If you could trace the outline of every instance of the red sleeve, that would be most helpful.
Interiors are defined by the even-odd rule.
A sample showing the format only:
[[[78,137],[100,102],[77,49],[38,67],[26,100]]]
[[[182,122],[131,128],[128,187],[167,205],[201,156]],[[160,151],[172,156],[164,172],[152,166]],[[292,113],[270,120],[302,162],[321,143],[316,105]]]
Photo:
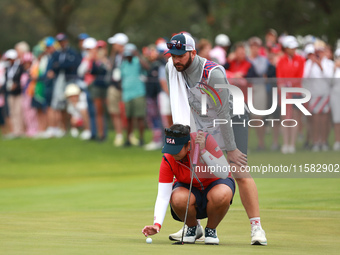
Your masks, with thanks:
[[[166,156],[164,155],[162,159],[161,166],[160,164],[159,179],[159,183],[172,183],[173,181],[174,174],[171,168],[170,163],[167,159],[166,161]]]
[[[212,155],[216,158],[220,158],[223,154],[222,150],[221,150],[216,141],[212,135],[208,135],[206,141],[206,147],[205,149]]]

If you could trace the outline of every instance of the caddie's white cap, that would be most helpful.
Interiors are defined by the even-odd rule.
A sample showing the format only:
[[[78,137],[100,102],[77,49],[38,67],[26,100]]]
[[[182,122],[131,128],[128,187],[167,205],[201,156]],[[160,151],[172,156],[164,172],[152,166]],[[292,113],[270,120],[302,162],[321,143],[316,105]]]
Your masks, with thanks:
[[[231,44],[230,40],[228,36],[224,34],[220,34],[216,36],[215,40],[215,44],[220,46],[225,47],[230,46]]]
[[[97,44],[97,43],[96,39],[95,39],[91,37],[87,38],[83,41],[82,47],[85,49],[92,49],[96,48]]]
[[[123,45],[127,44],[129,40],[127,35],[123,33],[118,33],[108,39],[108,43],[112,44],[116,44]]]
[[[295,49],[299,46],[299,45],[296,38],[294,36],[288,35],[284,37],[282,41],[282,45],[284,48]]]
[[[72,83],[68,85],[67,86],[65,90],[65,97],[68,97],[78,95],[82,92],[81,91],[78,85],[77,85],[73,83]]]

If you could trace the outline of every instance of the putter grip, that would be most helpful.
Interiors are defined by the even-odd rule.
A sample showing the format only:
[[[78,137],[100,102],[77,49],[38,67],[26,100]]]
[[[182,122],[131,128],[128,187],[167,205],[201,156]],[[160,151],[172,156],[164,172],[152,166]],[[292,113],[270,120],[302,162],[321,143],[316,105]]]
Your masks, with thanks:
[[[195,144],[194,154],[193,159],[193,164],[196,165],[197,165],[199,153],[199,144],[197,144],[199,143]]]

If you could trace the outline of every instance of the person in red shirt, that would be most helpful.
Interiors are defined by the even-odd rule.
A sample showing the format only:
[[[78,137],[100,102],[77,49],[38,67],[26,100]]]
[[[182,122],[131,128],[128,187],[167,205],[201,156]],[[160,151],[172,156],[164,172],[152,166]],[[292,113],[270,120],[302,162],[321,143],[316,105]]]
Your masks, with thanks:
[[[298,42],[294,36],[287,36],[283,39],[282,44],[283,50],[285,54],[281,57],[277,64],[276,70],[276,74],[278,79],[278,83],[279,91],[283,87],[296,87],[300,88],[302,87],[301,83],[303,75],[305,59],[301,56],[295,53],[298,46]],[[282,117],[286,119],[293,119],[297,121],[298,125],[294,127],[287,127],[283,128],[283,141],[284,143],[281,149],[282,153],[295,153],[295,147],[297,135],[299,129],[299,125],[301,125],[301,112],[296,107],[291,105],[287,105],[287,115]],[[301,97],[300,93],[288,93],[287,96],[289,98],[299,98]],[[295,124],[293,123],[289,124],[287,121],[287,125],[292,126]]]
[[[193,147],[194,143],[199,143],[199,161],[194,170],[194,176],[186,223],[188,227],[183,240],[186,243],[193,243],[203,235],[201,226],[198,223],[197,219],[201,219],[208,218],[207,225],[205,229],[205,244],[219,244],[219,240],[216,232],[216,228],[226,214],[232,202],[233,196],[235,192],[235,183],[229,172],[229,165],[222,151],[213,137],[207,133],[200,131],[196,133],[190,133],[190,127],[179,124],[174,124],[169,129],[165,129],[165,144],[162,151],[164,155],[161,163],[159,175],[158,193],[154,213],[154,225],[145,226],[141,232],[146,236],[157,234],[160,230],[164,219],[169,201],[171,206],[171,213],[174,219],[183,222],[185,215],[188,197],[189,186],[191,179]]]

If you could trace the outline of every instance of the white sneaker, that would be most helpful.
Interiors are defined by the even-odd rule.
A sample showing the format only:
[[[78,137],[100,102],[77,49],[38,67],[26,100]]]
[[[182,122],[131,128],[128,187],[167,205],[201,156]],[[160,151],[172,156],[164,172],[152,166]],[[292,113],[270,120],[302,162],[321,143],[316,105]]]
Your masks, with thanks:
[[[59,128],[56,128],[54,131],[54,136],[57,138],[61,138],[65,135],[65,131]]]
[[[204,236],[203,227],[200,225],[198,225],[196,236],[196,241],[203,242],[204,242],[205,238]],[[169,239],[172,241],[181,241],[183,229],[182,227],[178,232],[174,233],[169,235]],[[187,225],[185,225],[184,233],[188,232],[187,231]]]
[[[288,153],[293,154],[296,152],[295,146],[291,145],[292,146],[288,146]]]
[[[207,228],[206,226],[205,231],[205,244],[210,245],[218,245],[219,243],[219,238],[217,237],[217,233],[216,229]]]
[[[135,146],[139,146],[139,140],[133,135],[135,134],[131,134],[129,137],[129,140],[131,144]]]
[[[260,226],[254,226],[251,232],[251,245],[267,245],[267,241],[266,237],[265,232]]]
[[[333,146],[333,150],[336,151],[340,151],[340,142],[335,142]]]
[[[151,143],[145,145],[144,148],[144,149],[148,151],[161,149],[163,147],[163,143],[161,142],[155,142],[154,141],[150,142]]]
[[[193,227],[187,227],[187,231],[186,231],[184,236],[183,238],[183,242],[185,243],[194,244],[196,240],[197,234],[197,229],[200,227],[197,225]]]
[[[73,138],[74,138],[78,137],[79,133],[78,129],[73,127],[73,128],[70,129],[70,133]]]
[[[83,130],[81,134],[80,135],[80,139],[83,140],[89,140],[91,137],[91,131],[89,130]]]
[[[40,139],[44,138],[45,132],[47,131],[42,131],[37,133],[32,137],[35,139]]]
[[[287,145],[282,145],[281,150],[282,153],[284,154],[288,154],[289,152],[289,146]]]
[[[41,139],[42,138],[46,139],[54,137],[54,132],[55,128],[53,127],[48,127],[45,132],[41,135]]]
[[[16,135],[12,134],[14,133],[10,133],[2,136],[3,138],[3,140],[11,140],[16,138]]]
[[[313,145],[312,150],[311,148],[312,152],[319,152],[320,150],[320,146],[318,144],[314,144],[316,145]]]
[[[119,147],[123,146],[124,142],[124,139],[122,134],[116,134],[113,144],[115,145],[113,146]]]

